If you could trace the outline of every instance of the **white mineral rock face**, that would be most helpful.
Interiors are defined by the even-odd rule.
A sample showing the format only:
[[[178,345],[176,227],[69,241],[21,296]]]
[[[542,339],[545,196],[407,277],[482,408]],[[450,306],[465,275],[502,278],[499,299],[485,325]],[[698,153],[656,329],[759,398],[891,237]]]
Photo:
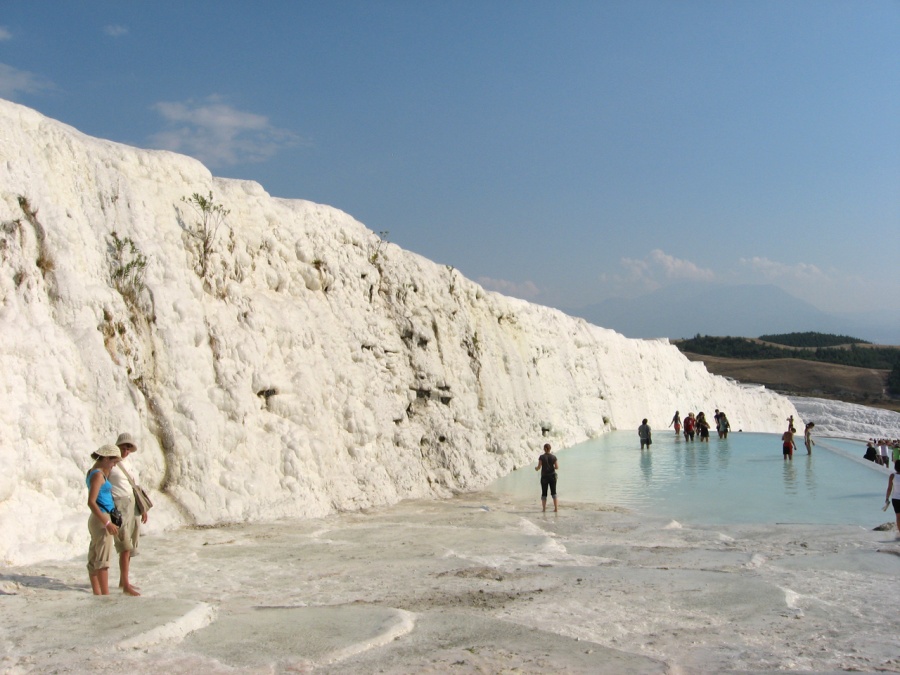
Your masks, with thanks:
[[[788,400],[761,388],[745,388],[709,373],[664,341],[636,341],[544,307],[488,292],[454,271],[387,243],[341,210],[304,201],[271,198],[256,182],[216,179],[196,160],[167,152],[141,150],[93,138],[17,104],[0,101],[0,453],[0,560],[16,563],[84,553],[87,547],[85,474],[91,452],[126,429],[137,436],[141,449],[128,460],[156,500],[150,527],[310,516],[474,489],[535,458],[543,441],[563,447],[612,429],[635,429],[646,416],[655,428],[665,427],[675,411],[725,409],[735,430],[780,431],[795,408]],[[181,198],[209,194],[230,213],[212,240],[205,271],[195,230],[199,215]],[[115,283],[113,277],[130,258],[114,259],[113,232],[148,260],[143,283]]]
[[[900,413],[846,402],[806,397],[789,397],[804,419],[815,423],[814,434],[841,436],[857,440],[878,439],[893,439],[900,438]]]

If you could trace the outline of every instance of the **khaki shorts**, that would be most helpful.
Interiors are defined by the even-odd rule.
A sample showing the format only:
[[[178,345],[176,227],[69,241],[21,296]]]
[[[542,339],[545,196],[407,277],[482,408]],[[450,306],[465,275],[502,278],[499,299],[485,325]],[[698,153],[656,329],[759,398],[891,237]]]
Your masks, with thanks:
[[[130,551],[132,557],[138,554],[137,548],[139,542],[140,516],[136,515],[135,503],[122,500],[121,505],[117,505],[122,514],[123,522],[118,534],[114,540],[116,552],[120,554],[125,551]]]
[[[109,562],[114,546],[114,536],[108,533],[104,527],[105,520],[101,521],[92,513],[88,521],[88,527],[91,537],[88,558],[87,568],[90,575],[100,570],[109,568]]]

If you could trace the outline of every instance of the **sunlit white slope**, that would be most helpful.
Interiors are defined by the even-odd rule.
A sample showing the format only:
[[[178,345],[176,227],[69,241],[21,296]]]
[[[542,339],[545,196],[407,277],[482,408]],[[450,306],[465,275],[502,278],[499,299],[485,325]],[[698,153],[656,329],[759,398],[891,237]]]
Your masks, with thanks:
[[[900,439],[900,413],[846,402],[806,397],[790,397],[793,403],[805,420],[815,422],[815,435],[830,435],[860,440],[877,439]]]
[[[257,183],[214,178],[198,161],[170,153],[141,150],[91,138],[26,108],[0,100],[0,454],[0,559],[17,562],[82,553],[87,546],[85,472],[91,451],[126,429],[139,436],[141,451],[128,460],[158,501],[150,526],[316,515],[477,488],[515,467],[533,462],[544,440],[561,447],[614,428],[635,428],[647,416],[654,427],[665,427],[675,410],[726,409],[735,429],[777,431],[795,410],[789,401],[762,389],[746,389],[709,374],[663,341],[634,341],[550,309],[487,292],[455,271],[388,244],[340,210],[304,201],[271,198]],[[181,198],[210,192],[230,213],[216,238],[204,277],[192,229],[197,216]],[[112,282],[112,231],[148,257],[144,286],[129,304]]]

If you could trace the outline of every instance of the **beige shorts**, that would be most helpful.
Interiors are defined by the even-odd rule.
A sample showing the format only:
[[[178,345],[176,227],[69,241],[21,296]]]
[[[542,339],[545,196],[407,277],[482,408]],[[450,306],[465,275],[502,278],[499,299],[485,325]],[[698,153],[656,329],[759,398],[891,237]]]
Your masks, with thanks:
[[[136,512],[135,506],[134,502],[123,501],[117,505],[122,514],[123,522],[118,534],[114,540],[116,552],[120,554],[125,551],[130,551],[132,557],[138,554],[137,548],[139,543],[140,517]]]
[[[91,537],[88,555],[87,569],[90,574],[110,567],[109,562],[114,546],[114,536],[108,533],[104,527],[105,520],[101,521],[92,513],[88,521],[88,527]]]

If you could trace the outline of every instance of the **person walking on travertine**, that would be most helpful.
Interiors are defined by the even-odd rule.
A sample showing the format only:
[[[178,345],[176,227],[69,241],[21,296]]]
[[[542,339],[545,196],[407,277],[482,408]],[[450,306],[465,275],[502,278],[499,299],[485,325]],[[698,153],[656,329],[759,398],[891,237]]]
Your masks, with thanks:
[[[880,439],[878,443],[878,447],[879,455],[881,459],[881,464],[886,467],[890,468],[890,452],[888,447],[888,443],[887,439]]]
[[[895,513],[897,529],[897,537],[900,538],[900,473],[897,472],[900,467],[895,466],[895,469],[889,477],[886,495],[885,511],[889,504],[892,504]]]
[[[120,451],[116,446],[104,445],[90,455],[95,461],[85,478],[89,494],[87,503],[91,513],[88,522],[88,527],[91,538],[88,555],[87,567],[93,595],[108,595],[108,575],[109,561],[114,545],[113,541],[118,531],[111,514],[115,509],[108,477],[111,470],[121,459]]]
[[[123,522],[115,539],[115,547],[119,557],[120,580],[119,586],[126,595],[140,596],[139,590],[130,583],[129,575],[131,558],[137,555],[141,523],[146,524],[148,519],[147,513],[140,514],[137,510],[132,483],[135,479],[133,471],[127,471],[120,463],[110,471],[109,480],[112,486],[112,495],[117,507],[122,514]],[[123,461],[138,448],[130,433],[121,433],[116,441],[116,446],[119,448]]]
[[[557,481],[558,460],[555,455],[551,453],[551,445],[548,443],[543,446],[544,454],[539,456],[536,471],[541,471],[541,481],[542,495],[541,499],[542,507],[542,511],[546,511],[546,505],[548,488],[552,497],[554,508],[554,512],[558,511],[557,489],[556,491]]]

